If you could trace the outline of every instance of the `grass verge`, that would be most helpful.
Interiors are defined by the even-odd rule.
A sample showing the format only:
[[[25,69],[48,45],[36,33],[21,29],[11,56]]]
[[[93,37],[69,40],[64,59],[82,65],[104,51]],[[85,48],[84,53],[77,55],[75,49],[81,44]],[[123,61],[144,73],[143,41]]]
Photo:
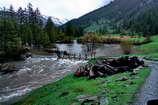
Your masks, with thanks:
[[[158,60],[158,35],[153,36],[151,37],[152,41],[151,43],[146,44],[139,46],[136,47],[136,51],[137,50],[141,52],[140,54],[136,54],[136,56],[143,56],[148,59],[153,60]]]
[[[128,105],[133,101],[133,97],[140,87],[144,82],[148,75],[149,75],[150,71],[148,68],[143,68],[145,69],[137,70],[138,74],[133,76],[129,75],[132,74],[128,72],[114,75],[103,78],[98,78],[94,80],[89,80],[86,78],[77,78],[72,75],[67,76],[63,79],[54,83],[49,84],[33,91],[24,99],[14,105],[73,105],[79,105],[82,103],[78,101],[76,97],[82,95],[84,95],[97,96],[99,92],[100,93],[104,91],[105,93],[104,95],[107,99],[109,103],[109,105]],[[119,78],[124,77],[125,76],[129,79],[126,81],[117,81]],[[90,104],[85,104],[88,105],[92,105]]]

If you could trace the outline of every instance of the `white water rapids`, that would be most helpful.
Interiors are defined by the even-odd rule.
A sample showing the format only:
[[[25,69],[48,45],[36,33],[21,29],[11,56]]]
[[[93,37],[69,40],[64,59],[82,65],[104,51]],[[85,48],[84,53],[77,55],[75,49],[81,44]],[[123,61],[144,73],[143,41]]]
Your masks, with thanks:
[[[0,104],[9,105],[15,102],[22,96],[29,92],[33,89],[40,87],[49,83],[54,82],[62,78],[66,75],[71,73],[75,71],[78,64],[87,62],[85,61],[69,60],[63,59],[57,60],[57,58],[49,57],[37,57],[35,58],[29,58],[25,61],[21,62],[18,62],[17,65],[19,66],[20,70],[11,74],[1,75],[0,76]]]

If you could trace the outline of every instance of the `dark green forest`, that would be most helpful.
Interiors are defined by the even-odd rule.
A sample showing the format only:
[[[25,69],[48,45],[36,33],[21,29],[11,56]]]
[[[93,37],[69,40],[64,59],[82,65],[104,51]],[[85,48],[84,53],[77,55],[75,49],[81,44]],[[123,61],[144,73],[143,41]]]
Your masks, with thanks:
[[[57,42],[55,41],[66,42],[70,42],[72,39],[74,37],[81,34],[75,27],[70,24],[68,25],[63,29],[59,27],[56,26],[52,20],[51,17],[48,17],[47,21],[45,24],[43,20],[45,19],[40,12],[40,11],[37,7],[34,11],[32,4],[30,2],[27,7],[27,8],[22,9],[24,8],[20,7],[19,8],[16,12],[13,7],[11,5],[9,9],[4,8],[0,10],[0,41],[1,39],[0,46],[0,55],[2,55],[6,57],[18,56],[25,52],[23,49],[26,47],[28,47],[32,49],[39,49],[44,48],[51,47],[53,43]]]
[[[134,18],[130,20],[128,20],[124,22],[123,27],[125,30],[128,30],[132,33],[142,33],[144,35],[154,35],[158,34],[158,23],[157,19],[158,15],[158,7],[154,7],[154,8],[149,9],[145,12],[140,15],[136,18]]]

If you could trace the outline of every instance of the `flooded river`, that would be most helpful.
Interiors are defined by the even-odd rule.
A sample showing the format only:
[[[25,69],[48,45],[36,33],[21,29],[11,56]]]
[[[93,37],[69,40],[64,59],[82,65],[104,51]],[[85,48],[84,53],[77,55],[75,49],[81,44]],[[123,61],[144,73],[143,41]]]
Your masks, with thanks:
[[[100,43],[96,44],[89,43],[87,44],[81,44],[76,42],[78,41],[74,40],[73,44],[56,44],[57,48],[61,51],[66,51],[71,54],[79,55],[79,54],[83,56],[90,53],[91,51],[89,50],[93,50],[96,54],[96,56],[116,56],[122,54],[122,49],[121,51],[120,45],[114,44],[98,44]]]
[[[18,100],[24,95],[32,90],[52,82],[54,82],[62,78],[66,75],[71,73],[75,71],[77,67],[76,66],[81,63],[85,63],[87,61],[81,60],[76,60],[60,59],[58,60],[56,56],[39,56],[35,55],[31,58],[26,59],[28,60],[17,62],[13,62],[17,67],[20,70],[11,74],[6,74],[4,75],[0,74],[0,104],[5,105],[10,105]],[[96,56],[112,56],[121,54],[120,46],[118,45],[107,45],[101,44],[99,45],[95,45],[95,48]],[[57,44],[57,48],[58,46],[59,50],[66,51],[70,53],[77,54],[75,55],[80,54],[84,55],[87,51],[87,49],[86,45],[80,44],[78,44],[75,40],[73,44]]]

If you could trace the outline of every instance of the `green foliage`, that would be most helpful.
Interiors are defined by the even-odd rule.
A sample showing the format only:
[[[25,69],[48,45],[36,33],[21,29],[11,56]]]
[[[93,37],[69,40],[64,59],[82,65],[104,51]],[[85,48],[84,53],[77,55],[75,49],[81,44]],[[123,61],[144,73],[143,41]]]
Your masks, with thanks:
[[[33,37],[32,32],[30,27],[26,25],[22,25],[19,31],[21,32],[20,36],[21,36],[23,43],[23,45],[27,45],[27,43],[30,47],[33,42]]]
[[[112,22],[109,21],[105,19],[101,19],[96,22],[94,22],[83,30],[86,32],[90,32],[102,34],[112,33],[113,31],[112,26]]]
[[[77,37],[79,37],[83,35],[83,29],[80,27],[79,27],[73,23],[69,22],[71,23],[66,24],[66,25],[63,29],[66,36]]]
[[[10,50],[10,48],[18,47],[23,46],[28,46],[32,47],[33,46],[39,48],[46,47],[51,43],[53,43],[60,39],[71,40],[71,38],[69,37],[62,38],[66,35],[58,28],[57,28],[53,22],[50,17],[49,17],[45,26],[44,26],[42,18],[43,19],[44,19],[40,12],[38,8],[37,7],[34,11],[32,4],[29,3],[27,9],[22,9],[21,7],[17,10],[19,11],[14,11],[13,7],[11,5],[9,10],[5,9],[4,10],[0,10],[0,28],[1,26],[0,35],[1,33],[0,37],[2,41],[1,40],[0,46],[0,50],[4,51],[5,52],[4,50]]]
[[[151,8],[147,10],[136,18],[131,20],[129,20],[124,24],[126,24],[125,26],[127,30],[127,27],[134,32],[138,33],[142,32],[144,36],[146,36],[158,34],[158,23],[157,19],[158,15],[157,10],[158,12],[158,7],[155,7]]]
[[[0,36],[2,40],[1,41],[1,48],[6,51],[9,50],[7,51],[12,51],[10,50],[15,49],[21,47],[21,39],[22,38],[18,37],[16,27],[15,28],[16,24],[15,23],[9,20],[2,20],[0,23],[1,32],[0,30]]]
[[[49,17],[46,24],[45,29],[46,32],[50,39],[50,42],[54,43],[56,41],[57,29],[52,21],[51,17]]]
[[[44,46],[42,47],[46,47],[50,45],[50,42],[49,37],[47,33],[44,31],[42,29],[39,35],[39,38],[38,43],[42,45]]]
[[[5,53],[8,55],[7,53],[12,52],[16,52],[16,48],[18,51],[18,48],[21,49],[23,45],[24,46],[30,46],[32,49],[32,45],[33,46],[37,48],[41,48],[46,47],[50,45],[50,43],[53,43],[58,40],[61,35],[65,35],[55,26],[50,17],[48,18],[47,23],[44,27],[43,22],[43,17],[40,13],[39,9],[37,7],[34,11],[32,4],[29,3],[27,9],[24,9],[24,11],[21,7],[17,10],[19,11],[14,11],[13,7],[11,6],[9,10],[5,9],[4,10],[0,10],[0,40],[1,38],[0,47],[0,51]],[[19,54],[18,52],[17,55]]]
[[[0,35],[1,42],[0,46],[0,50],[4,52],[3,55],[0,55],[2,57],[8,58],[19,59],[20,56],[22,52],[21,53],[22,47],[22,43],[21,39],[18,35],[17,32],[16,25],[13,21],[9,20],[1,20],[0,23],[0,30],[1,28]]]

